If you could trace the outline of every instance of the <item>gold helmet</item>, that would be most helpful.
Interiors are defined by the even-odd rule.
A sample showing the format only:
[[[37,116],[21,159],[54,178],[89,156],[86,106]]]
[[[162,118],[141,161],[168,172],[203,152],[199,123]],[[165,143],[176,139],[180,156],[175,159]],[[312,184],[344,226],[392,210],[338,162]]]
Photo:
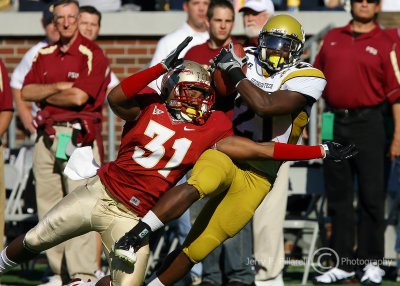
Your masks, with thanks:
[[[165,74],[162,81],[161,92],[162,97],[165,102],[167,107],[172,115],[177,119],[196,124],[204,124],[211,113],[211,109],[215,101],[215,93],[211,85],[211,79],[209,73],[198,63],[191,61],[184,61],[182,64]]]
[[[298,62],[302,53],[305,40],[304,32],[300,23],[294,18],[288,15],[278,15],[270,18],[263,27],[259,35],[258,54],[258,58],[264,67],[269,71],[276,72],[293,65]]]

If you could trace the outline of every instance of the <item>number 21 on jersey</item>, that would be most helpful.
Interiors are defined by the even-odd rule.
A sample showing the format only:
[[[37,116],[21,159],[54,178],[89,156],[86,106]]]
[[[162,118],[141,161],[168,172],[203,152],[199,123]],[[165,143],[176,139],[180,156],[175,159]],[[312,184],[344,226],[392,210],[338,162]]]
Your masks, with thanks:
[[[163,158],[166,152],[164,145],[170,138],[174,136],[176,132],[152,120],[150,120],[144,134],[152,139],[149,143],[144,146],[144,150],[136,145],[132,158],[138,164],[145,168],[152,168],[158,164]],[[164,167],[158,171],[162,176],[167,177],[172,169],[180,165],[189,149],[191,145],[192,141],[186,138],[179,138],[174,141],[172,148],[174,149],[174,153],[170,159],[166,163]],[[149,156],[144,156],[146,150],[151,152]]]

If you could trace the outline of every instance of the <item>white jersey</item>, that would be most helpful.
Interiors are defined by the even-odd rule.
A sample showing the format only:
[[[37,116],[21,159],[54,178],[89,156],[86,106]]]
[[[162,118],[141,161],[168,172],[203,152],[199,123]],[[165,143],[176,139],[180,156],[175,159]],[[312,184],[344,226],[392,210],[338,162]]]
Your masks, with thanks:
[[[15,69],[11,77],[10,86],[15,89],[22,89],[23,84],[25,77],[31,68],[33,60],[37,55],[40,50],[48,45],[47,39],[39,42],[29,49],[24,55],[22,59]],[[31,111],[33,116],[36,116],[36,114],[40,109],[35,102],[32,102],[32,109]]]
[[[312,104],[320,98],[327,82],[322,72],[311,65],[307,63],[302,62],[269,76],[267,74],[260,64],[257,57],[255,47],[246,48],[246,53],[248,57],[248,67],[246,76],[253,84],[267,92],[273,92],[279,90],[288,90],[298,92],[307,97],[307,103],[300,112],[279,116],[272,117],[272,141],[284,143],[297,144],[301,144],[302,131],[308,122]],[[236,129],[243,134],[251,134],[252,139],[256,141],[263,141],[264,119],[253,113],[246,105],[242,104],[235,108],[234,120]],[[255,161],[248,162],[251,166],[274,178],[281,162],[270,161]],[[239,118],[247,118],[240,122]]]
[[[36,56],[38,54],[39,50],[48,45],[48,42],[45,40],[39,42],[29,49],[24,55],[22,59],[15,69],[14,70],[13,75],[12,73],[10,84],[12,88],[18,89],[22,89],[23,83],[26,75],[29,71],[31,68],[33,60]]]
[[[181,27],[173,32],[166,35],[160,39],[158,43],[154,54],[152,59],[150,63],[150,67],[155,65],[159,63],[167,57],[185,38],[189,36],[193,36],[192,40],[179,55],[180,58],[183,58],[184,56],[191,47],[201,44],[205,42],[209,39],[209,35],[208,31],[200,32],[195,31],[189,24],[185,21]],[[160,93],[162,78],[164,76],[160,76],[160,77],[149,84],[150,87]]]

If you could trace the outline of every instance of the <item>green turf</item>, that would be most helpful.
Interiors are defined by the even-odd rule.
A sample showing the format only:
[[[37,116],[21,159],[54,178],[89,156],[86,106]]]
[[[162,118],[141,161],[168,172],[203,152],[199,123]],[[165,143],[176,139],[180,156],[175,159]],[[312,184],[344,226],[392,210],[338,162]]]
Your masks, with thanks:
[[[0,284],[3,285],[27,285],[25,286],[32,285],[37,285],[42,283],[41,279],[47,266],[46,264],[36,264],[33,270],[29,269],[30,270],[23,269],[19,266],[0,277]]]
[[[26,270],[21,268],[20,266],[0,277],[0,284],[3,285],[29,286],[33,286],[37,285],[41,283],[41,279],[43,275],[47,268],[47,264],[43,263],[35,263],[33,269]],[[303,274],[303,268],[298,266],[289,266],[286,270],[284,274],[284,282],[285,286],[301,285],[301,282]],[[388,275],[391,277],[386,277],[381,286],[399,286],[400,284],[399,282],[395,282],[393,275]],[[358,281],[352,281],[351,285],[359,285]],[[311,278],[315,273],[311,272],[309,277]],[[313,285],[310,281],[306,285],[310,286]],[[395,271],[391,269],[385,271]]]

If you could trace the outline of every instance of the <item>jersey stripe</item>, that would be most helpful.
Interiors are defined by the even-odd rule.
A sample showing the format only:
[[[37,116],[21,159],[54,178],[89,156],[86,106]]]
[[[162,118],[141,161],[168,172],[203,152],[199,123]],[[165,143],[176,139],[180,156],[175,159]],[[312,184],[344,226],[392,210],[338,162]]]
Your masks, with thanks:
[[[281,84],[282,85],[287,81],[294,78],[299,77],[316,77],[320,78],[325,79],[325,77],[323,73],[320,70],[312,68],[313,69],[301,69],[294,71],[291,72],[288,76],[284,78]]]
[[[390,53],[390,56],[391,62],[394,72],[396,78],[398,83],[400,84],[400,72],[398,64],[397,55],[396,57],[396,53],[393,49]]]
[[[89,76],[92,70],[93,54],[93,53],[89,48],[83,45],[80,45],[79,47],[79,51],[83,54],[87,56],[87,64],[88,70],[88,74]]]

